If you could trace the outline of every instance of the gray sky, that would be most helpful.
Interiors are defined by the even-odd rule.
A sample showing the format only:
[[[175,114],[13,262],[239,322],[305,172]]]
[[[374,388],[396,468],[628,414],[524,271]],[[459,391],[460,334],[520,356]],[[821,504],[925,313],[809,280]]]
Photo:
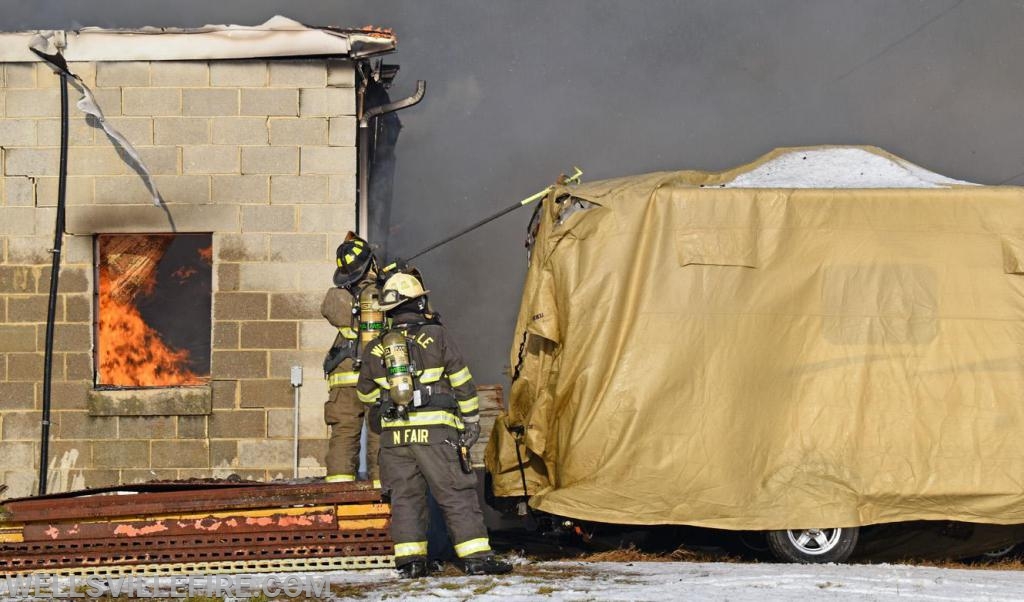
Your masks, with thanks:
[[[424,0],[414,1],[116,0],[5,0],[0,15],[2,29],[161,25],[194,26],[206,23],[258,23],[279,13],[307,23],[358,26],[372,24],[394,28],[400,49],[390,60],[403,66],[392,96],[411,94],[416,78],[429,81],[424,103],[402,113],[390,246],[405,256],[551,183],[559,172],[581,165],[588,180],[668,169],[724,169],[756,158],[774,147],[819,144],[874,144],[951,177],[992,184],[1024,182],[1024,35],[1024,2],[985,0],[836,0],[516,1]],[[528,210],[504,218],[419,260],[435,302],[466,353],[479,383],[502,383],[526,265],[522,245]]]

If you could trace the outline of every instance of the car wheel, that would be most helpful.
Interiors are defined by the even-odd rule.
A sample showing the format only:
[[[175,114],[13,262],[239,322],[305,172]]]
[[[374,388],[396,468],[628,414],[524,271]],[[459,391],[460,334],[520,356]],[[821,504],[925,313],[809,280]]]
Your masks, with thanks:
[[[1016,544],[1012,544],[1003,548],[983,553],[982,558],[989,561],[998,560],[1008,556],[1016,549]]]
[[[775,557],[781,561],[795,563],[844,563],[851,555],[857,543],[859,528],[847,528],[798,529],[769,531],[766,535],[769,547]]]

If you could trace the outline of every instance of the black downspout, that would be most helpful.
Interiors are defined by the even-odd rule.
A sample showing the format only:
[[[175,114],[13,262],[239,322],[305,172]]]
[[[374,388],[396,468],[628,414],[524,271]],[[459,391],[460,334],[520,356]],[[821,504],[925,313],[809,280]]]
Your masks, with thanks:
[[[68,74],[63,70],[60,74],[61,106],[61,140],[57,208],[51,270],[51,277],[45,338],[44,373],[43,378],[40,461],[39,472],[39,495],[46,495],[47,489],[49,432],[50,433],[52,366],[54,330],[62,246],[65,225],[65,207],[67,171],[69,114],[68,89]]]
[[[408,97],[397,101],[367,109],[365,105],[365,92],[363,96],[359,122],[358,157],[358,188],[360,197],[356,209],[356,233],[364,237],[369,234],[361,231],[360,224],[364,221],[368,221],[368,215],[363,215],[363,210],[369,211],[369,125],[373,118],[418,104],[423,99],[425,94],[426,82],[418,79],[416,93]]]
[[[369,133],[368,128],[360,126],[358,129],[358,150],[357,148],[358,160],[357,165],[358,179],[357,186],[360,197],[356,204],[355,213],[355,226],[356,234],[365,238],[370,234],[362,231],[361,225],[364,220],[363,212],[365,207],[368,207],[367,201],[368,197],[369,175],[368,171],[370,149],[369,148]],[[369,223],[367,218],[367,231],[369,228]]]
[[[363,220],[362,211],[362,201],[368,188],[369,142],[368,130],[357,126],[357,190],[358,196],[355,206],[355,233],[363,238],[367,237],[368,233],[362,231],[361,224]],[[358,121],[360,124],[366,109],[366,95],[368,84],[368,78],[369,62],[357,62],[357,72],[360,78],[360,85],[357,91],[357,109]]]

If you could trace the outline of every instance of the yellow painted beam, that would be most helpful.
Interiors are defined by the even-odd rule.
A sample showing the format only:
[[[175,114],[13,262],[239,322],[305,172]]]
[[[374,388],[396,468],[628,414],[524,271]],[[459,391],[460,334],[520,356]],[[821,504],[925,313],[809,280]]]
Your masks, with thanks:
[[[335,513],[338,518],[354,516],[390,516],[390,508],[389,504],[354,504],[352,505],[342,505],[336,506]]]
[[[380,518],[378,519],[346,520],[340,521],[338,526],[340,531],[346,531],[372,529],[384,529],[388,527],[389,522],[389,518]]]
[[[281,508],[250,510],[238,510],[215,512],[199,512],[183,514],[149,515],[108,518],[97,520],[79,520],[73,521],[80,524],[94,524],[117,523],[140,521],[181,520],[192,520],[208,518],[220,519],[233,518],[259,518],[271,516],[298,516],[313,513],[334,513],[334,506],[311,506],[313,507]]]

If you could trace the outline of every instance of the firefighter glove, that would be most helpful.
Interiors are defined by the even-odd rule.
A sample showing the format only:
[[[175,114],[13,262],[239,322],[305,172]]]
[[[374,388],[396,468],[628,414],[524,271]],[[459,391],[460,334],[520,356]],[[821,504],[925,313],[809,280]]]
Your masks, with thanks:
[[[465,429],[461,437],[461,443],[467,447],[471,447],[478,441],[480,434],[480,426],[479,422],[465,423]]]
[[[369,429],[374,433],[378,435],[382,433],[381,415],[382,411],[380,402],[376,402],[369,410],[368,423]]]
[[[346,356],[343,353],[342,347],[338,346],[333,346],[327,353],[324,359],[323,364],[324,373],[329,374],[337,368],[344,360]]]

